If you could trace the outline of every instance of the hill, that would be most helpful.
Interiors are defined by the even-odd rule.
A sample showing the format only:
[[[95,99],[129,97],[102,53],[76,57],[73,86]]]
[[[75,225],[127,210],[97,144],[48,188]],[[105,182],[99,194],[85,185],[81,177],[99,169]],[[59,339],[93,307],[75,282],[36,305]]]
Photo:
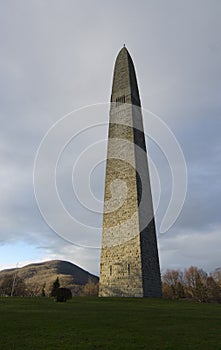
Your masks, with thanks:
[[[37,295],[41,293],[43,286],[45,286],[45,290],[46,294],[49,294],[53,283],[58,276],[59,278],[61,287],[66,287],[71,289],[73,294],[75,295],[80,293],[84,285],[90,280],[97,284],[99,279],[98,277],[84,270],[78,266],[70,262],[58,260],[53,260],[40,263],[36,263],[27,265],[23,267],[19,268],[8,269],[0,271],[0,287],[3,280],[7,277],[11,277],[16,276],[16,279],[20,278],[24,281],[27,287],[32,293],[33,295]]]

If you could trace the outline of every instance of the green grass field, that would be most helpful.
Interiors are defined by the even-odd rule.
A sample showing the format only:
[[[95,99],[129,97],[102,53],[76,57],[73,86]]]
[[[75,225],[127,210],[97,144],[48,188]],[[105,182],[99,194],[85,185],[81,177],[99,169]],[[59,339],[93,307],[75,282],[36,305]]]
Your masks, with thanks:
[[[184,301],[175,301],[144,299],[126,299],[74,298],[66,303],[55,303],[52,299],[44,298],[0,298],[0,350],[22,349],[35,350],[40,349],[45,350],[68,349],[93,349],[112,350],[116,349],[185,350],[194,349],[221,350],[221,304],[200,304]]]

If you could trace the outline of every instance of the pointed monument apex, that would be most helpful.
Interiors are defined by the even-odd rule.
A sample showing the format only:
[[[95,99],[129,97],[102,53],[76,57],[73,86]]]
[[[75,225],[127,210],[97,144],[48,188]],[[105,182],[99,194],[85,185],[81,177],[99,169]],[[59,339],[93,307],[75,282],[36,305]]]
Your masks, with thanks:
[[[133,104],[139,106],[141,105],[140,100],[138,89],[137,82],[134,65],[131,57],[129,52],[125,46],[119,52],[116,59],[114,70],[113,84],[112,89],[111,102],[115,102],[117,96],[127,96],[125,103]]]

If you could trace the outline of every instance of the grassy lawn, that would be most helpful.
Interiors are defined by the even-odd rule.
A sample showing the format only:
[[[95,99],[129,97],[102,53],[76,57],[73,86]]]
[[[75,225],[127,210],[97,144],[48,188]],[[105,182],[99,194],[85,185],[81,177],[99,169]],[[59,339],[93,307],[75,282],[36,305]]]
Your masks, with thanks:
[[[200,304],[184,301],[175,301],[144,299],[74,298],[66,303],[55,303],[52,299],[44,298],[0,298],[0,350],[21,350],[26,349],[31,350],[43,349],[41,350],[98,349],[106,350],[125,349],[172,350],[187,350],[192,349],[221,350],[221,304]]]

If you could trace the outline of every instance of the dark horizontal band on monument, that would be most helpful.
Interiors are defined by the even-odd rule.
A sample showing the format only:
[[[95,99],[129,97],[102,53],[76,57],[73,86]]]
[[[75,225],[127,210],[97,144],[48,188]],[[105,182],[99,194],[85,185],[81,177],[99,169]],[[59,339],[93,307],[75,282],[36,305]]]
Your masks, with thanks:
[[[141,103],[139,99],[130,94],[126,95],[124,95],[117,97],[111,96],[112,109],[113,108],[115,108],[116,109],[120,107],[125,104],[125,105],[130,104],[128,105],[133,105],[137,107],[141,107]]]
[[[134,127],[118,123],[111,123],[110,121],[109,126],[109,138],[123,139],[127,139],[128,141],[128,136],[131,135],[133,135],[133,140],[130,141],[135,143],[134,144],[138,146],[143,150],[146,152],[145,139],[145,137],[144,132]]]

